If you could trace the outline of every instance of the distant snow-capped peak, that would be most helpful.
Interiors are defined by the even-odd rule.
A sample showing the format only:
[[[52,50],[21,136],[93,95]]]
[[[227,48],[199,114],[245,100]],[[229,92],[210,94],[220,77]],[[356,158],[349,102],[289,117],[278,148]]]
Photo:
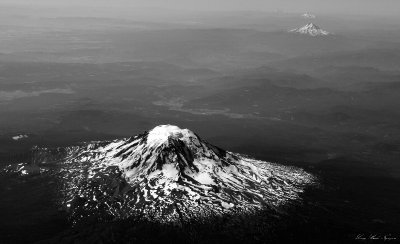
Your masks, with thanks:
[[[309,13],[304,13],[302,16],[302,17],[310,19],[315,19],[316,17],[316,15]]]
[[[289,32],[295,33],[304,34],[312,36],[324,36],[331,35],[331,33],[322,29],[318,26],[312,23],[311,23],[299,28],[290,30]]]

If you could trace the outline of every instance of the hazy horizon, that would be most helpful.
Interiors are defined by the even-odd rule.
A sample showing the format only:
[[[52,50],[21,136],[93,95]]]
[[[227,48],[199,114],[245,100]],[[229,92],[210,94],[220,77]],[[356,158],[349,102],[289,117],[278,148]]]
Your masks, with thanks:
[[[112,2],[104,0],[72,0],[68,1],[62,0],[37,0],[33,1],[27,0],[1,0],[0,4],[36,7],[101,7],[106,7],[114,10],[119,9],[123,10],[135,8],[157,8],[175,10],[206,11],[265,11],[270,12],[279,10],[283,12],[309,12],[329,14],[343,14],[366,15],[395,15],[400,14],[400,1],[392,0],[383,0],[379,1],[375,0],[327,0],[323,1],[315,0],[250,0],[245,2],[237,0],[221,0],[217,1],[205,0],[201,1],[189,0],[174,0],[166,2],[161,0],[117,0]]]

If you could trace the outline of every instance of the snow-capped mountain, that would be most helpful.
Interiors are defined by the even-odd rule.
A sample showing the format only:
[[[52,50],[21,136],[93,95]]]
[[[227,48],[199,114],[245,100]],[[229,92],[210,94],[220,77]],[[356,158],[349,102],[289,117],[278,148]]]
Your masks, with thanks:
[[[322,29],[318,26],[312,23],[311,23],[299,28],[288,31],[294,33],[304,34],[312,36],[326,36],[331,35],[331,33]]]
[[[208,143],[191,131],[170,125],[160,125],[148,132],[134,137],[112,141],[86,143],[81,146],[53,149],[37,149],[36,161],[43,162],[48,165],[54,163],[61,166],[54,174],[61,179],[60,202],[71,215],[71,219],[75,222],[94,216],[103,219],[124,219],[137,216],[153,221],[165,223],[177,222],[227,214],[253,212],[258,210],[276,208],[300,199],[300,195],[306,187],[314,182],[314,177],[300,169],[257,160],[224,150]]]
[[[309,13],[304,13],[302,16],[302,17],[310,19],[315,19],[316,17],[316,15]]]

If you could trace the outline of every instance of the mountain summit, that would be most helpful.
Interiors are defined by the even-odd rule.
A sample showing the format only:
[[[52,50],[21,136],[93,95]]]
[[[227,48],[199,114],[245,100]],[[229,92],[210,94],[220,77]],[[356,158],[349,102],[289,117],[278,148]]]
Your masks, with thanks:
[[[263,209],[275,209],[299,198],[305,187],[313,183],[314,177],[300,169],[256,160],[234,153],[226,151],[203,140],[192,131],[171,125],[162,125],[137,136],[111,141],[86,143],[80,146],[54,149],[38,149],[39,159],[49,164],[54,159],[61,168],[55,173],[61,180],[61,203],[70,214],[73,221],[78,222],[94,216],[104,219],[123,219],[138,216],[150,220],[164,223],[177,222],[227,214],[252,212]]]
[[[302,14],[302,16],[303,18],[314,19],[316,18],[316,15],[312,14],[307,12],[307,13]]]
[[[302,27],[288,31],[291,32],[296,33],[309,35],[312,36],[325,36],[330,35],[332,34],[322,29],[318,26],[312,23],[310,23]]]

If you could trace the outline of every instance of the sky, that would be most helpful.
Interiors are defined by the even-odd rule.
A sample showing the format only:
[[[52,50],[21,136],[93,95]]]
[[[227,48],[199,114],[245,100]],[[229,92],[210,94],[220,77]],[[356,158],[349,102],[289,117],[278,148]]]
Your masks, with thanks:
[[[151,7],[172,9],[176,9],[180,10],[185,9],[189,10],[216,11],[258,10],[265,11],[269,11],[280,10],[290,12],[308,12],[357,14],[380,15],[393,15],[400,14],[400,0],[0,0],[0,3],[39,6],[65,6],[78,5],[111,7],[118,8],[135,7],[139,8],[144,7]]]

